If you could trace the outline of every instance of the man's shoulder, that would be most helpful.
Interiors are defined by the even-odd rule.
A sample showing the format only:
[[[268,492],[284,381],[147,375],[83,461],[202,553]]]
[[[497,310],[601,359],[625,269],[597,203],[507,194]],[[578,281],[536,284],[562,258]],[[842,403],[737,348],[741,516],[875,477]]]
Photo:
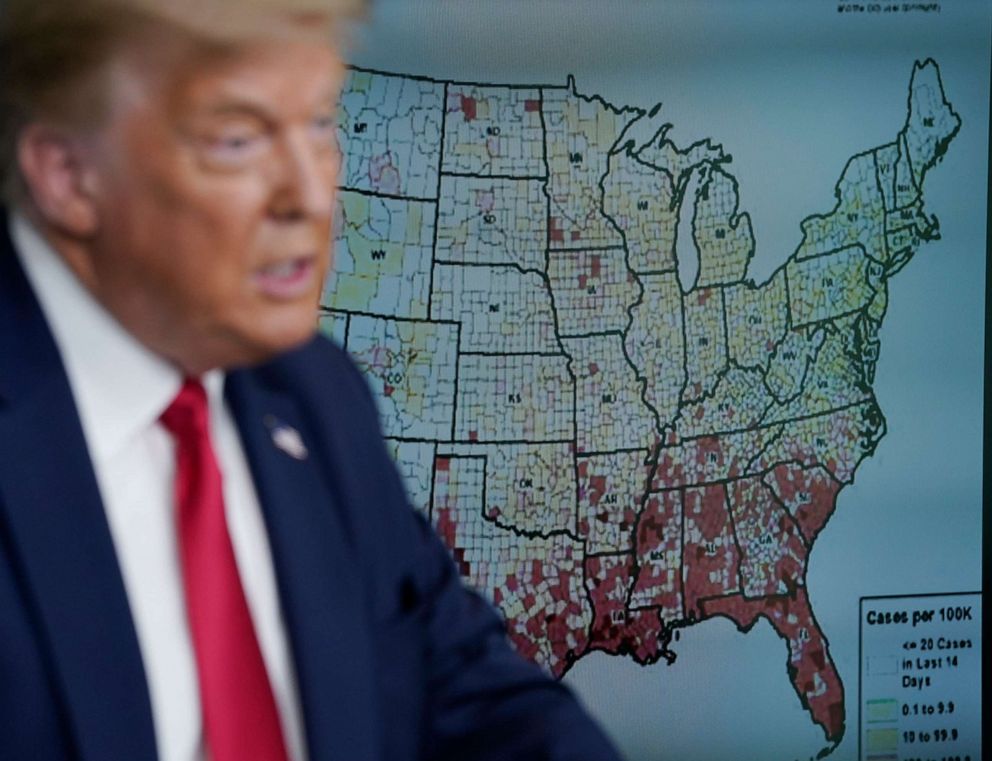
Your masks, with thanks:
[[[250,369],[236,371],[229,374],[232,384],[243,388],[247,386],[290,399],[310,427],[317,428],[330,424],[339,431],[347,430],[352,441],[366,441],[377,448],[381,446],[381,430],[378,410],[366,380],[347,353],[325,337],[317,335],[302,345],[278,356],[266,363]]]
[[[241,425],[251,425],[252,421],[276,419],[300,431],[313,460],[338,477],[338,487],[345,492],[356,494],[369,490],[371,484],[391,483],[393,466],[382,436],[378,409],[365,379],[345,351],[322,336],[316,336],[304,344],[256,367],[228,372],[226,395],[233,413]],[[390,492],[389,498],[405,499]]]

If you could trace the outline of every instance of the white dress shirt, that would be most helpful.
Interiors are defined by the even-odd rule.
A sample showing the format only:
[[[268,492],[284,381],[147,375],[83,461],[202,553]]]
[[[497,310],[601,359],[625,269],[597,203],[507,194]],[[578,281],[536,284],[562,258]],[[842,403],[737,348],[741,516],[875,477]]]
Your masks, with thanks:
[[[184,605],[174,500],[175,457],[173,439],[158,419],[182,387],[181,371],[137,342],[86,290],[54,250],[21,215],[12,216],[11,231],[16,250],[53,333],[65,366],[100,490],[135,625],[148,685],[160,761],[202,761],[206,759],[194,653]],[[202,378],[209,398],[212,439],[223,479],[225,512],[241,580],[276,702],[290,759],[305,760],[304,736],[296,679],[280,609],[270,549],[260,506],[235,424],[223,398],[223,373],[213,370]]]

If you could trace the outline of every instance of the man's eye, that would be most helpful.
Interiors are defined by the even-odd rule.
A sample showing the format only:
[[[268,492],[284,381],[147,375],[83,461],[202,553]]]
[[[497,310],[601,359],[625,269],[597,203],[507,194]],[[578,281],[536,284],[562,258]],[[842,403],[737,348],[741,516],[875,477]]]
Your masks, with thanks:
[[[249,160],[260,153],[264,149],[265,139],[263,135],[251,133],[233,133],[220,135],[209,138],[206,142],[206,150],[210,158],[226,163],[237,163]]]
[[[241,150],[246,148],[251,142],[251,138],[246,136],[237,136],[224,138],[219,141],[222,148],[233,150]]]

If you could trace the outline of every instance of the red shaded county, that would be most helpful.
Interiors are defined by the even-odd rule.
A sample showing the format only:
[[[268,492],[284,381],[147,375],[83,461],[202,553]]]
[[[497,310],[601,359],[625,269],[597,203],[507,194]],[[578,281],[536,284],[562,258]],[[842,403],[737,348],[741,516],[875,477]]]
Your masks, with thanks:
[[[588,647],[589,606],[582,584],[583,580],[582,554],[579,546],[566,539],[555,539],[548,558],[529,557],[525,546],[520,556],[504,564],[483,558],[469,563],[468,552],[479,541],[478,537],[459,535],[459,513],[443,501],[434,508],[434,528],[446,544],[461,576],[474,580],[504,612],[515,611],[515,616],[506,618],[507,632],[517,650],[527,658],[543,664],[557,677],[561,677]],[[439,481],[448,475],[438,476]]]
[[[656,606],[663,609],[662,615],[680,619],[684,617],[681,589],[682,577],[682,507],[680,490],[650,495],[638,521],[636,536],[636,550],[638,569],[630,604],[640,607]],[[680,559],[673,565],[667,559],[672,556]]]
[[[524,103],[525,112],[540,112],[540,100],[536,99],[526,99]]]
[[[458,547],[454,547],[451,553],[461,576],[465,578],[469,577],[471,572],[470,564],[465,559],[465,549]]]
[[[593,621],[590,631],[589,650],[601,650],[614,655],[630,654],[638,663],[647,664],[655,662],[663,652],[663,627],[657,611],[628,611],[626,604],[627,594],[630,588],[633,558],[631,554],[605,556],[590,556],[585,559],[585,581],[593,608]]]
[[[778,503],[770,489],[758,478],[745,478],[730,483],[727,488],[734,519],[734,530],[742,557],[740,569],[744,595],[748,597],[764,597],[769,595],[790,593],[804,582],[807,548],[798,527],[784,508]]]
[[[477,102],[475,98],[462,95],[460,106],[466,122],[472,121],[476,118],[477,110]]]
[[[681,461],[677,456],[683,450],[673,447],[671,452],[663,450],[659,457],[659,461],[657,466],[651,488],[660,489],[684,484],[686,480],[685,469]]]
[[[598,255],[593,255],[590,260],[590,273],[591,277],[595,278],[599,278],[601,274],[601,257]]]
[[[546,577],[541,560],[530,560],[528,589],[541,589],[540,598],[528,592],[520,601],[525,610],[518,615],[507,619],[507,630],[516,650],[529,659],[537,661],[541,652],[540,643],[547,643],[551,651],[550,662],[545,664],[556,678],[560,678],[587,648],[589,635],[585,628],[585,616],[581,602],[572,598],[573,563],[562,563]],[[509,575],[501,586],[514,592],[520,585],[514,575]],[[571,559],[570,551],[565,559]]]
[[[581,237],[581,232],[576,230],[572,230],[570,234],[570,237],[572,241],[576,241],[580,239]]]
[[[779,499],[793,515],[808,544],[812,544],[835,510],[837,496],[842,485],[825,470],[819,467],[806,468],[794,463],[786,463],[778,466],[765,476],[764,481],[775,492]]]
[[[700,472],[705,472],[707,468],[715,467],[722,468],[727,458],[721,439],[716,436],[707,436],[698,439],[696,443],[695,464]],[[739,469],[736,465],[732,465],[728,470],[727,476],[732,478],[738,475]]]
[[[794,597],[780,596],[751,600],[736,595],[704,601],[703,606],[706,617],[721,615],[730,618],[743,631],[749,630],[759,616],[767,619],[775,630],[788,644],[787,672],[804,708],[823,730],[827,741],[836,744],[842,739],[845,729],[844,689],[829,653],[828,644],[812,614],[804,588],[798,588]]]
[[[451,458],[447,457],[440,456],[435,458],[435,469],[438,471],[449,471],[451,464]]]
[[[552,242],[564,242],[564,232],[562,228],[560,228],[558,219],[553,216],[549,218],[549,237]]]
[[[628,611],[623,637],[618,653],[631,655],[635,662],[642,665],[648,665],[657,661],[660,656],[665,656],[670,663],[674,660],[674,655],[669,652],[667,648],[668,637],[665,632],[665,628],[660,616],[660,612],[655,610],[645,610],[641,611]]]
[[[720,485],[709,485],[701,487],[689,488],[683,491],[684,528],[683,567],[686,617],[701,616],[700,600],[709,597],[720,596],[739,591],[738,575],[740,560],[739,553],[732,535],[730,519],[726,503],[724,486]]]
[[[437,507],[435,513],[435,531],[441,538],[446,546],[450,548],[455,548],[456,532],[457,527],[453,517],[453,510],[449,507]]]
[[[641,455],[628,453],[618,454],[593,455],[579,465],[578,502],[579,519],[577,528],[580,537],[587,538],[596,544],[600,551],[618,551],[630,547],[640,505],[640,493],[631,491],[629,477],[631,465],[642,466]]]
[[[589,478],[588,485],[585,491],[585,495],[588,500],[588,504],[593,505],[598,505],[606,490],[607,486],[607,480],[605,476],[593,476]]]

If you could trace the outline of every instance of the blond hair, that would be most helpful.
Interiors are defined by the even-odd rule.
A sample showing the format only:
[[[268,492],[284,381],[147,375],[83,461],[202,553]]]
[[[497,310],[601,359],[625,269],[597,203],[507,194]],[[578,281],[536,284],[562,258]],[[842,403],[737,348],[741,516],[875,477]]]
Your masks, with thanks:
[[[205,45],[234,45],[253,37],[271,37],[306,25],[311,31],[339,33],[365,12],[366,0],[0,0],[0,191],[4,203],[14,203],[24,196],[17,164],[17,141],[22,128],[35,119],[52,119],[75,126],[93,126],[104,115],[104,96],[100,72],[128,40],[145,31],[168,30]]]

